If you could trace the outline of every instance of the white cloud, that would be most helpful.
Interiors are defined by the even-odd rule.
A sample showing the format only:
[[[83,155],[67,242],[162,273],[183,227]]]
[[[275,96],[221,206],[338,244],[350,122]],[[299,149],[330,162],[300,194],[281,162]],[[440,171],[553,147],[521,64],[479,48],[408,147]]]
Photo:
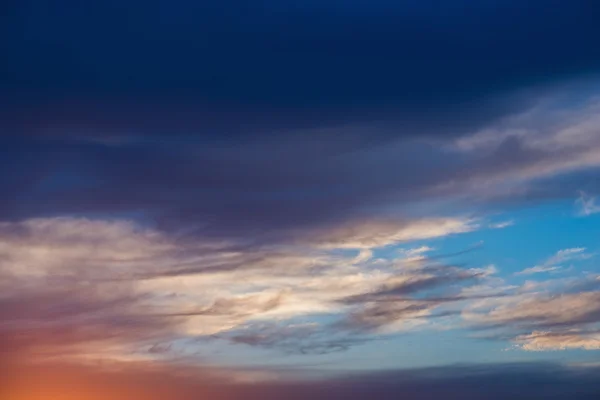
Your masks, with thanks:
[[[354,264],[361,263],[367,261],[372,258],[373,254],[373,252],[369,249],[360,249],[359,253],[355,258],[353,262],[356,263]]]
[[[600,333],[589,334],[581,333],[576,331],[560,333],[554,333],[547,331],[535,331],[530,334],[520,335],[514,340],[518,347],[527,351],[551,351],[573,349],[600,350]]]
[[[516,273],[515,275],[533,275],[531,274],[550,272],[557,271],[561,269],[561,267],[555,266],[536,266],[534,267],[528,268]]]
[[[403,249],[399,249],[399,252],[409,258],[417,256],[421,256],[426,253],[429,252],[433,251],[434,249],[428,246],[422,246],[417,248]]]
[[[512,226],[515,224],[514,220],[506,220],[508,221],[503,221],[489,224],[489,227],[492,229],[501,229]]]
[[[398,261],[399,261],[401,265],[412,264],[416,265],[427,258],[426,254],[434,250],[434,249],[428,246],[421,246],[417,248],[401,249],[397,250],[401,257]]]
[[[495,274],[499,271],[498,270],[495,265],[490,264],[482,268],[474,268],[468,269],[471,271],[478,274],[486,276],[490,276]]]
[[[530,275],[538,273],[555,272],[563,269],[559,264],[577,260],[584,260],[592,257],[593,255],[585,253],[586,249],[584,248],[569,248],[567,249],[559,250],[556,254],[546,260],[543,264],[522,270],[514,275]]]
[[[545,265],[554,265],[574,260],[579,260],[586,259],[591,257],[591,255],[585,253],[586,248],[571,248],[558,251],[557,253],[546,261]]]

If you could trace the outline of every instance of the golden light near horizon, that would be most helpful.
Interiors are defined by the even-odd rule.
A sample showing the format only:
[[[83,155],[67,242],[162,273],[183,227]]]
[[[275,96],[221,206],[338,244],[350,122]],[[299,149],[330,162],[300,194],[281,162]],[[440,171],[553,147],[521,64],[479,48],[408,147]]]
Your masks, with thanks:
[[[227,400],[236,389],[231,389],[212,378],[205,372],[186,369],[187,375],[178,374],[176,365],[171,368],[158,368],[153,364],[112,363],[109,367],[97,365],[55,362],[41,365],[23,364],[9,370],[5,368],[0,376],[0,400],[162,400],[166,399],[191,400]]]
[[[3,386],[0,396],[1,400],[103,400],[107,399],[116,400],[123,400],[139,398],[150,398],[142,391],[143,387],[128,387],[121,382],[115,382],[94,371],[90,371],[84,366],[72,366],[50,365],[48,366],[22,366],[3,379]]]

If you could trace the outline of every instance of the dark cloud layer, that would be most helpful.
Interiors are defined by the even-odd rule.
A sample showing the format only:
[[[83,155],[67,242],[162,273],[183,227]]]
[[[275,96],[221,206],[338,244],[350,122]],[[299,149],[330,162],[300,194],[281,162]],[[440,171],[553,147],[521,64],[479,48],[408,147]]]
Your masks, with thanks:
[[[421,142],[403,140],[384,145],[370,146],[349,150],[344,148],[343,130],[336,135],[342,144],[338,147],[334,139],[255,139],[250,142],[207,144],[197,140],[128,143],[114,146],[98,143],[25,139],[5,140],[1,152],[0,184],[7,195],[1,198],[0,216],[3,220],[62,214],[139,217],[157,222],[163,229],[192,231],[200,235],[272,242],[289,240],[298,236],[328,238],[314,231],[342,224],[352,227],[355,223],[377,217],[406,219],[401,207],[418,201],[454,199],[471,194],[469,210],[472,214],[491,201],[517,202],[530,197],[575,196],[568,186],[559,192],[554,181],[541,179],[595,167],[596,139],[574,142],[577,146],[553,149],[533,148],[519,138],[509,137],[499,143],[475,152],[459,153]]]
[[[115,147],[93,144],[22,141],[18,144],[9,142],[2,150],[2,185],[11,196],[3,199],[3,218],[60,213],[145,213],[169,226],[192,224],[215,235],[263,235],[264,231],[311,227],[317,222],[326,224],[382,202],[386,196],[410,186],[413,193],[402,195],[412,197],[443,173],[428,166],[425,159],[417,160],[412,157],[401,160],[398,153],[381,156],[366,150],[340,155],[331,142],[331,150],[319,150],[319,142],[285,143],[260,142],[247,145],[237,143],[230,146],[208,146],[195,142],[167,142],[157,145],[134,144]],[[414,176],[408,169],[416,167],[412,161],[422,166],[423,176]],[[390,186],[389,179],[402,179],[402,186]],[[36,201],[42,195],[44,202]],[[399,154],[409,151],[400,149]]]
[[[457,153],[446,149],[455,139],[492,127],[505,116],[528,111],[552,85],[584,77],[600,68],[600,55],[590,38],[600,35],[595,19],[599,9],[593,1],[461,2],[309,2],[300,6],[287,2],[265,1],[251,5],[243,1],[169,3],[164,0],[88,3],[27,1],[9,1],[3,9],[1,53],[5,56],[0,81],[0,188],[11,195],[0,198],[0,219],[13,219],[56,214],[131,215],[159,223],[163,229],[192,231],[201,235],[270,242],[314,235],[314,231],[382,212],[383,207],[468,194],[481,199],[469,190],[491,181],[505,186],[488,196],[507,199],[566,195],[554,185],[507,189],[506,181],[528,174],[535,178],[554,168],[562,173],[593,144],[582,143],[581,149],[540,149],[528,147],[523,138],[498,133],[499,140],[479,152]]]
[[[380,121],[396,135],[399,127],[409,134],[416,132],[450,133],[481,124],[514,109],[518,102],[496,102],[501,95],[534,85],[593,72],[600,66],[600,55],[590,39],[600,35],[596,20],[598,5],[591,1],[508,1],[410,2],[394,3],[386,1],[342,3],[337,1],[296,3],[271,1],[250,4],[240,0],[171,4],[163,0],[93,3],[31,1],[10,1],[3,7],[2,34],[2,132],[52,135],[86,135],[106,139],[117,136],[150,133],[157,135],[199,133],[205,136],[251,134]]]

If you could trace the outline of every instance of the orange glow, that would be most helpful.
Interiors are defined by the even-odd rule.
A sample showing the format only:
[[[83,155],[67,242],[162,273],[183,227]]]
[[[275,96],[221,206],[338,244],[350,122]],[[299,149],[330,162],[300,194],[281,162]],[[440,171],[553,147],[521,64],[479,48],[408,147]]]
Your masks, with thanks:
[[[202,384],[207,381],[200,376],[196,379],[181,379],[167,373],[150,372],[142,369],[121,369],[114,371],[82,366],[47,365],[27,366],[22,365],[18,367],[8,368],[0,378],[0,400],[119,400],[161,400],[171,398],[196,400],[206,398],[217,400],[225,399],[222,386]]]
[[[63,370],[53,370],[53,368],[35,368],[20,369],[12,373],[12,379],[6,381],[1,400],[90,400],[113,399],[117,400],[140,397],[132,395],[142,395],[142,393],[134,393],[130,390],[109,383],[102,379],[95,380],[89,374],[77,372],[69,369]]]

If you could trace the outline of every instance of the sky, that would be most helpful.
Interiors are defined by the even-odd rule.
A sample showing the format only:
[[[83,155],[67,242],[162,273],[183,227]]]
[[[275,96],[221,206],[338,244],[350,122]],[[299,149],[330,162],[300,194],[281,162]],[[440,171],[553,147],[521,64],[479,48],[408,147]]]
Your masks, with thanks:
[[[0,338],[0,397],[11,400],[64,399],[354,399],[593,399],[600,394],[600,50],[600,5],[591,0],[411,0],[199,1],[133,0],[77,1],[9,0],[0,5]]]

